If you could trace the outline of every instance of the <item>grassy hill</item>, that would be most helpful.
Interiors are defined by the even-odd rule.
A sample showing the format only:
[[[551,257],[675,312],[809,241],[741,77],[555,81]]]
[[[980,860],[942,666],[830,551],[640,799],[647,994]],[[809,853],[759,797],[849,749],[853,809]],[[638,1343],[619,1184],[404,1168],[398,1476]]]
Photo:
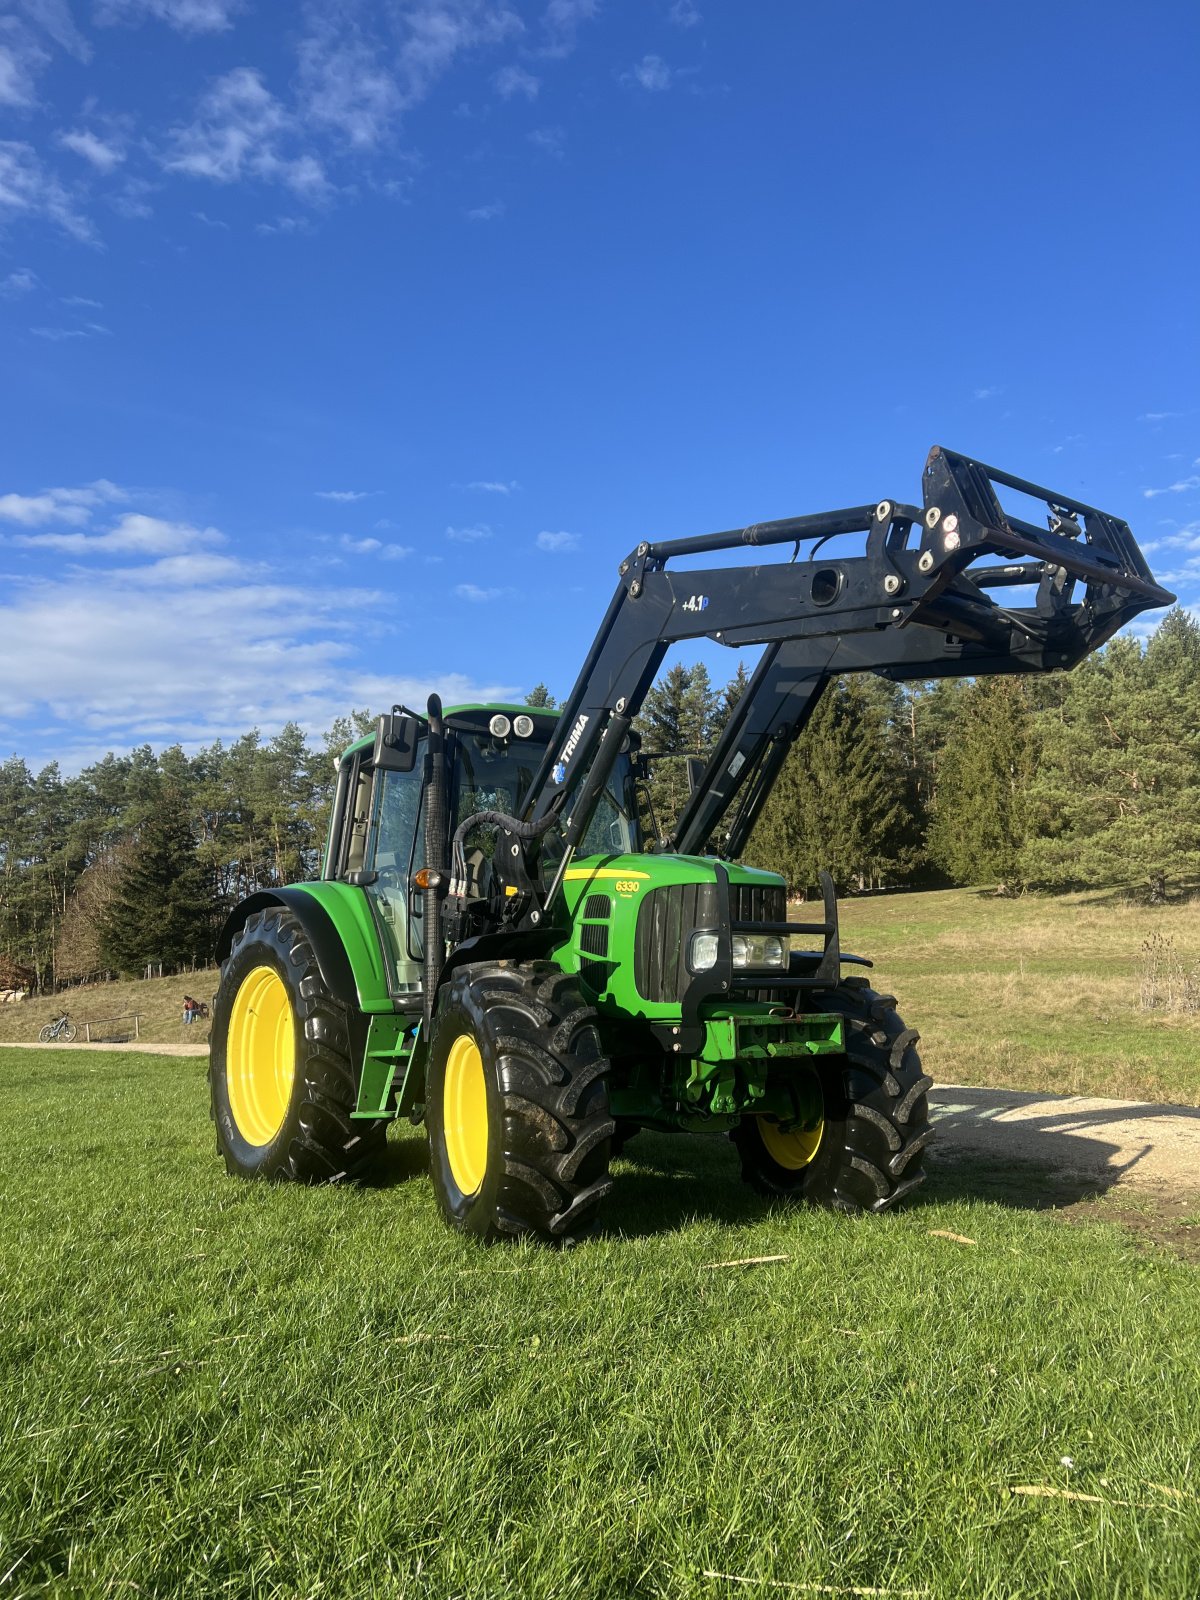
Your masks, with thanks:
[[[109,1025],[93,1027],[93,1039],[131,1034],[134,1013],[140,1016],[140,1038],[147,1043],[202,1043],[207,1039],[208,1023],[202,1020],[187,1026],[182,1022],[182,1003],[185,992],[210,1004],[219,976],[216,968],[160,979],[117,981],[74,988],[53,996],[34,997],[17,1004],[0,1005],[0,1043],[37,1040],[40,1029],[66,1010],[79,1029],[78,1041],[84,1041],[84,1021]]]
[[[1140,1010],[1146,942],[1157,940],[1159,975],[1173,962],[1179,977],[1200,970],[1200,902],[1153,907],[1106,893],[1003,899],[971,889],[852,898],[841,903],[843,948],[875,959],[875,985],[895,994],[907,1022],[920,1030],[926,1067],[938,1081],[1200,1104],[1200,1013]],[[180,1014],[185,991],[210,1000],[218,978],[213,970],[176,978],[108,984],[68,992],[65,996],[0,1007],[0,1042],[31,1039],[64,1005],[76,1021],[141,1014],[143,1040],[200,1043],[207,1037],[207,1022],[184,1028]]]

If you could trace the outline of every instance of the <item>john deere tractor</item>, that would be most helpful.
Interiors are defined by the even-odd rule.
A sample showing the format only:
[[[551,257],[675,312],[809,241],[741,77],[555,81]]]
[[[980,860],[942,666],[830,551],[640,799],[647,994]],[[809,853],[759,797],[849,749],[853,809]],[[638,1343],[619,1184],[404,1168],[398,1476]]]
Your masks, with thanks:
[[[210,1084],[219,1151],[234,1175],[313,1182],[363,1178],[382,1150],[389,1119],[425,1123],[436,1198],[449,1225],[483,1239],[525,1235],[558,1241],[588,1230],[611,1187],[610,1158],[636,1130],[730,1135],[747,1182],[764,1194],[851,1211],[886,1212],[917,1190],[930,1131],[917,1036],[862,971],[870,962],[841,951],[833,883],[823,876],[823,908],[815,921],[790,922],[783,877],[738,862],[784,758],[831,679],[858,671],[901,680],[1068,669],[1147,607],[1167,605],[1124,521],[937,447],[926,463],[921,507],[890,500],[677,541],[640,543],[620,565],[617,588],[562,713],[508,705],[396,707],[342,757],[321,879],[252,895],[235,909],[221,936],[222,975],[213,1014]],[[765,649],[710,758],[692,763],[690,796],[678,818],[648,823],[643,789],[653,752],[642,750],[632,724],[671,644],[697,638]],[[753,547],[791,559],[699,567],[694,559]]]

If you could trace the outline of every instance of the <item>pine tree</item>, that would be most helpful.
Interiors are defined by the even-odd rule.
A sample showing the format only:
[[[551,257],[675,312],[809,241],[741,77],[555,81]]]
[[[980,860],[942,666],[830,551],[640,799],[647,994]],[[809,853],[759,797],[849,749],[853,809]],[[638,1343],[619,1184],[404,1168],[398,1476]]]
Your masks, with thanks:
[[[1170,612],[1144,651],[1134,639],[1118,638],[1068,676],[1061,706],[1043,716],[1043,758],[1031,794],[1033,835],[1024,855],[1030,881],[1052,887],[1142,883],[1159,899],[1169,880],[1191,879],[1200,874],[1200,626],[1178,608]]]
[[[199,858],[194,837],[179,792],[163,786],[157,805],[151,810],[130,845],[127,866],[101,926],[100,952],[106,965],[125,972],[137,972],[154,960],[176,968],[211,958],[217,908],[214,895]]]
[[[668,833],[688,798],[687,757],[707,755],[715,738],[718,698],[713,690],[707,668],[702,663],[691,667],[674,664],[647,693],[638,722],[646,751],[651,757],[651,796],[659,824]]]
[[[864,889],[898,877],[912,868],[914,827],[910,783],[892,721],[893,693],[889,687],[856,677],[829,684],[783,766],[746,850],[746,860],[782,872],[794,891],[815,887],[822,867],[829,871],[840,888]]]
[[[930,857],[959,883],[996,883],[1001,893],[1015,892],[1023,884],[1022,858],[1029,830],[1028,793],[1037,758],[1037,741],[1025,683],[1019,678],[987,677],[969,684],[958,701],[959,719],[940,756],[935,804],[927,833]]]
[[[534,708],[557,709],[557,702],[554,696],[550,694],[544,682],[540,682],[525,696],[525,704]]]

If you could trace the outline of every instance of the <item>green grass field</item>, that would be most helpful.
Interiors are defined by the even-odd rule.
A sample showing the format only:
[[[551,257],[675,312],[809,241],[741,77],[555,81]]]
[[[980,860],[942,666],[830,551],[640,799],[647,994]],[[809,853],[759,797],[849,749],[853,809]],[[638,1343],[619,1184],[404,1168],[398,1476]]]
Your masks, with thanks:
[[[1200,1105],[1200,1013],[1166,1015],[1139,1009],[1142,944],[1153,933],[1170,940],[1182,965],[1200,967],[1200,901],[1153,907],[1107,893],[1001,899],[972,889],[851,899],[840,904],[843,948],[875,959],[874,983],[897,996],[904,1019],[919,1029],[925,1067],[937,1081]]]
[[[419,1134],[398,1129],[378,1188],[301,1190],[234,1183],[214,1157],[201,1059],[63,1051],[0,1051],[0,1596],[392,1596],[529,1600],[629,1596],[739,1600],[809,1594],[1194,1600],[1200,1588],[1200,1292],[1198,1270],[1104,1223],[1073,1227],[978,1188],[971,1172],[937,1167],[922,1204],[883,1220],[769,1209],[741,1187],[726,1142],[643,1138],[631,1147],[599,1237],[570,1251],[473,1247],[438,1223]],[[754,1266],[708,1265],[767,1254],[788,1259]],[[1013,1493],[1033,1486],[1095,1498]]]

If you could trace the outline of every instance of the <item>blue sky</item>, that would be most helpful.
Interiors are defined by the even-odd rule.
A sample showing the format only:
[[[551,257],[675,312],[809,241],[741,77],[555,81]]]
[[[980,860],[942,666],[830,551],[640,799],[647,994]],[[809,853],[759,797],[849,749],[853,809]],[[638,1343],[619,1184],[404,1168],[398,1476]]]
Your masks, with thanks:
[[[276,6],[257,0],[8,0],[0,23],[0,750],[74,768],[113,747],[203,743],[296,719],[319,733],[338,712],[426,694],[514,696],[541,679],[565,693],[611,591],[618,562],[634,543],[886,497],[915,499],[927,447],[942,442],[1127,516],[1164,581],[1200,601],[1200,395],[1197,391],[1197,104],[1200,10],[1191,0],[1145,4],[805,4],[771,0],[395,0]]]

